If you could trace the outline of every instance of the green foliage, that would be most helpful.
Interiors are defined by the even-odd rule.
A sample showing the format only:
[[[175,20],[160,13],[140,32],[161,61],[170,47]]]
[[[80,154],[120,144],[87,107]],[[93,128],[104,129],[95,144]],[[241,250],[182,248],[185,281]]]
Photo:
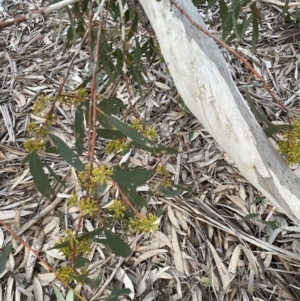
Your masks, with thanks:
[[[75,236],[74,232],[70,229],[65,230],[65,237],[61,238],[58,240],[58,244],[56,247],[60,249],[60,251],[64,254],[67,259],[71,259],[71,256],[75,256],[82,255],[80,254],[86,255],[90,252],[91,238],[88,237],[79,239]]]
[[[118,297],[124,295],[128,295],[132,292],[128,289],[122,289],[122,284],[121,282],[117,282],[117,283],[114,287],[110,296],[104,299],[101,300],[105,301],[118,301]]]
[[[107,121],[108,125],[109,126],[116,129],[129,138],[132,139],[132,144],[133,144],[139,148],[156,154],[176,154],[177,152],[175,149],[162,147],[153,141],[147,138],[142,134],[133,129],[119,120],[115,117],[104,113],[105,112],[100,112],[100,115]]]
[[[149,180],[149,179],[153,173],[153,171],[151,170],[133,169],[135,170],[124,171],[118,170],[114,171],[114,172],[111,177],[114,181],[122,185],[124,185],[132,188],[133,189]]]
[[[30,171],[33,177],[33,180],[38,190],[46,197],[50,199],[54,196],[54,191],[51,187],[48,178],[43,169],[43,166],[41,161],[36,152],[32,152],[34,153],[30,154],[29,165]]]
[[[259,222],[261,222],[261,223],[266,225],[273,229],[277,229],[279,227],[276,221],[267,221],[260,219],[259,218]],[[243,217],[242,222],[245,222],[249,220],[254,219],[260,216],[260,214],[256,214],[252,213],[253,214],[249,214]]]
[[[294,122],[294,123],[292,128],[284,134],[284,139],[283,141],[279,143],[279,151],[285,156],[287,164],[291,164],[289,165],[295,164],[300,162],[300,121],[299,119]]]
[[[104,231],[107,241],[108,245],[115,255],[119,256],[126,257],[130,255],[131,251],[130,247],[125,243],[123,242],[119,236],[112,232],[108,230],[106,230]]]
[[[268,138],[269,137],[280,131],[285,131],[289,130],[290,126],[287,124],[280,125],[276,125],[270,122],[256,107],[249,93],[248,89],[247,87],[246,94],[246,99],[249,106],[252,112],[258,120],[266,124],[268,126],[267,127],[264,131]]]
[[[29,123],[27,129],[30,138],[23,143],[29,154],[23,159],[23,164],[28,163],[36,188],[47,198],[54,198],[54,190],[50,184],[49,177],[64,185],[59,175],[45,162],[40,159],[40,152],[58,154],[62,160],[75,169],[83,195],[73,193],[68,200],[68,208],[75,206],[79,209],[80,221],[85,218],[97,220],[100,227],[93,231],[78,234],[79,229],[67,229],[54,248],[58,249],[67,259],[56,272],[59,280],[66,284],[78,283],[74,291],[79,293],[84,283],[96,288],[100,286],[102,279],[101,271],[95,279],[91,279],[87,269],[89,262],[87,258],[92,244],[99,243],[117,256],[128,257],[131,253],[130,247],[126,242],[126,234],[133,232],[156,232],[159,227],[159,220],[155,214],[149,213],[143,216],[139,211],[148,205],[145,196],[137,191],[138,186],[145,184],[154,187],[148,194],[157,196],[162,193],[172,196],[181,193],[185,188],[173,185],[168,172],[161,165],[157,177],[161,178],[159,185],[150,185],[155,170],[146,170],[130,167],[120,163],[120,155],[132,148],[137,148],[159,156],[165,154],[178,154],[176,150],[159,144],[155,125],[149,124],[138,116],[133,119],[127,118],[127,110],[133,108],[124,105],[123,101],[113,96],[107,97],[97,94],[97,105],[90,100],[90,91],[86,88],[93,76],[89,74],[75,91],[61,93],[58,97],[42,95],[33,104],[33,113],[45,119],[43,124]],[[132,7],[124,0],[125,20],[125,41],[121,39],[120,22],[120,9],[116,0],[110,0],[105,3],[105,7],[115,22],[108,27],[94,28],[89,35],[89,44],[91,52],[95,52],[97,31],[101,30],[96,76],[96,88],[113,84],[122,75],[127,81],[136,83],[140,95],[142,96],[148,69],[160,54],[156,41],[152,37],[145,35],[141,38],[136,36],[139,18]],[[88,29],[87,24],[90,0],[82,0],[64,10],[69,15],[70,25],[65,31],[67,35],[66,47],[71,47]],[[56,109],[59,105],[70,106],[75,114],[74,127],[75,145],[69,145],[59,136],[54,134],[53,128],[57,126],[58,116]],[[114,153],[114,160],[108,164],[92,160],[94,154],[85,145],[85,141],[94,134],[106,144],[105,153]],[[112,187],[114,193],[118,191],[119,199],[114,200],[106,211],[101,209],[99,198],[108,187]],[[117,283],[112,292],[105,300],[117,301],[119,296],[132,293],[127,289],[122,289],[121,283]],[[74,301],[76,294],[70,289],[65,298],[54,284],[54,292],[58,301]],[[117,233],[113,233],[110,229],[115,220],[121,220],[124,240]],[[0,260],[1,266],[6,263],[7,251]],[[86,125],[95,123],[97,128],[85,129]],[[63,18],[63,10],[58,14]],[[89,152],[87,157],[79,158],[84,155]],[[126,65],[127,72],[123,72]],[[87,141],[89,146],[92,141]]]
[[[53,134],[52,128],[56,125],[57,117],[53,96],[41,95],[33,104],[33,114],[45,119],[44,124],[29,123],[27,129],[30,137],[23,145],[30,154],[22,162],[28,163],[36,187],[46,198],[54,197],[54,191],[44,170],[43,165],[56,182],[63,182],[47,163],[40,160],[39,153],[44,150],[61,155],[62,159],[76,170],[83,195],[72,194],[68,201],[68,207],[78,206],[80,214],[80,219],[87,218],[95,219],[101,226],[94,231],[78,234],[78,229],[66,229],[63,237],[58,240],[56,247],[66,256],[66,261],[57,272],[59,279],[66,283],[78,282],[75,291],[79,293],[84,282],[94,288],[98,288],[102,280],[102,271],[95,279],[91,279],[87,269],[89,262],[87,257],[92,243],[100,243],[117,256],[128,257],[131,253],[130,247],[126,242],[126,233],[133,232],[153,232],[159,229],[159,219],[152,212],[141,216],[140,209],[148,206],[145,196],[137,191],[137,187],[146,183],[151,187],[150,195],[157,197],[162,194],[169,196],[175,196],[188,189],[172,183],[171,177],[164,165],[159,164],[156,170],[159,183],[151,184],[151,179],[155,170],[143,170],[139,168],[132,168],[120,163],[120,155],[132,148],[137,148],[151,153],[157,156],[167,154],[178,154],[176,150],[159,144],[155,125],[149,124],[138,116],[128,121],[127,110],[133,108],[125,106],[121,100],[113,96],[106,97],[100,94],[109,84],[114,85],[121,76],[128,83],[136,83],[139,94],[143,97],[143,87],[146,82],[147,70],[160,55],[159,47],[154,39],[148,34],[136,35],[139,22],[139,18],[134,9],[126,0],[122,0],[125,17],[125,40],[121,37],[120,6],[116,0],[105,1],[105,8],[108,13],[104,22],[90,31],[88,45],[91,56],[99,46],[99,54],[89,66],[90,72],[96,60],[96,91],[101,91],[97,96],[97,105],[90,100],[88,86],[92,78],[91,71],[74,92],[63,92],[57,99],[58,103],[74,107],[75,114],[74,125],[75,147],[68,145],[59,137]],[[259,35],[259,28],[262,24],[263,17],[255,1],[247,0],[208,0],[207,11],[217,5],[220,9],[220,18],[222,26],[222,38],[228,42],[236,38],[240,42],[252,25],[252,51],[254,51]],[[64,45],[68,48],[75,44],[90,28],[88,23],[91,0],[83,0],[65,8],[70,20],[70,26],[65,29],[67,39]],[[78,158],[91,149],[85,149],[86,132],[97,133],[97,139],[107,144],[103,151],[114,154],[114,160],[107,164],[102,161],[92,162],[94,153],[90,152],[83,160]],[[300,159],[299,137],[300,124],[294,123],[294,132],[289,131],[280,148],[290,163]],[[265,132],[269,137],[278,131],[289,130],[288,125],[274,125],[257,110],[247,90],[247,100],[252,111],[259,120],[267,125]],[[99,203],[100,197],[108,187],[112,187],[113,192],[117,191],[120,199],[114,199],[106,211],[102,210]],[[119,296],[132,293],[127,289],[122,289],[122,283],[116,283],[110,296],[104,300],[117,301]],[[75,301],[75,294],[70,289],[65,299],[53,283],[53,288],[58,301]],[[122,230],[125,235],[124,242],[119,235],[109,230],[116,219],[122,221]],[[0,258],[0,271],[4,269],[10,249],[5,249]],[[257,218],[257,214],[248,214],[242,221]],[[101,37],[99,45],[96,45],[96,38],[101,29]],[[85,129],[85,124],[96,124],[96,128]],[[260,221],[275,228],[277,223]],[[203,0],[193,0],[194,6],[204,2]],[[63,11],[59,12],[62,29]],[[282,14],[286,13],[289,0],[287,1]],[[106,20],[110,18],[114,21],[107,26]],[[98,2],[92,9],[97,10]],[[97,120],[93,120],[95,111]],[[244,13],[246,7],[251,9]]]
[[[240,41],[242,41],[243,37],[252,23],[252,51],[254,51],[257,40],[259,36],[259,23],[261,27],[262,25],[263,15],[257,6],[256,2],[251,2],[251,0],[234,0],[229,3],[224,0],[210,0],[207,6],[206,11],[210,9],[215,5],[219,5],[220,9],[220,15],[222,26],[222,39],[228,42],[236,38]],[[247,7],[248,5],[250,9],[250,12],[242,13],[243,9]]]
[[[75,168],[80,171],[84,170],[85,165],[82,163],[78,157],[63,140],[56,136],[52,134],[49,135],[57,151],[65,161]]]
[[[8,257],[12,250],[12,246],[9,244],[5,246],[5,247],[0,254],[0,275],[5,269]]]

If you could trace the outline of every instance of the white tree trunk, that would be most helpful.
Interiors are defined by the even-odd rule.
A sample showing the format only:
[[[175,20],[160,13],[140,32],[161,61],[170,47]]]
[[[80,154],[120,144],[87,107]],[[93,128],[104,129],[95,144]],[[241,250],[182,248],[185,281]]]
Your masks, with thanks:
[[[157,36],[161,50],[179,93],[190,110],[232,159],[246,179],[251,183],[279,209],[280,209],[300,227],[300,181],[285,163],[283,159],[274,149],[255,119],[231,78],[226,62],[214,41],[205,35],[195,27],[167,0],[162,0],[158,2],[154,0],[139,0],[145,11]],[[177,2],[196,22],[205,27],[203,20],[190,0],[177,0]]]

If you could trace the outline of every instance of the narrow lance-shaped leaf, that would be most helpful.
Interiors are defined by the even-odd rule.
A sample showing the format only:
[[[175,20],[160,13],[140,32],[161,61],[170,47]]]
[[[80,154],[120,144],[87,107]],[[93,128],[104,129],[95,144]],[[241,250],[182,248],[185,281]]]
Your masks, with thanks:
[[[129,187],[134,188],[146,182],[150,178],[153,173],[153,171],[137,169],[130,171],[114,171],[113,175],[110,177],[119,184]]]
[[[119,185],[119,187],[129,200],[132,205],[137,209],[139,210],[140,209],[143,207],[147,207],[147,205],[148,205],[146,200],[136,192],[135,188],[127,187],[128,186]]]
[[[283,10],[282,9],[282,14],[284,17],[289,6],[290,0],[285,0],[285,4]]]
[[[159,188],[159,192],[167,196],[175,196],[180,194],[184,191],[179,190],[175,190],[169,189],[163,186],[160,186]]]
[[[247,19],[247,15],[245,13],[244,16],[242,25],[243,29],[242,27],[242,31],[241,35],[243,36],[245,33],[250,24],[252,19],[252,15],[250,15]]]
[[[50,134],[50,137],[52,141],[56,147],[58,152],[65,161],[75,168],[80,171],[82,171],[85,169],[85,165],[82,163],[78,157],[70,148],[65,142],[58,137],[52,134]]]
[[[128,137],[133,140],[133,142],[140,146],[143,149],[145,149],[150,152],[157,153],[164,153],[175,154],[179,152],[174,149],[170,148],[165,148],[148,139],[141,134],[136,131],[128,126],[128,125],[122,122],[116,118],[112,116],[110,116],[104,113],[99,114],[104,117],[111,125],[113,127],[117,129],[121,132],[127,137]]]
[[[97,135],[102,138],[107,139],[114,140],[126,138],[126,136],[119,131],[115,130],[107,129],[98,129],[97,131]]]
[[[243,217],[242,221],[247,221],[255,218],[259,216],[259,214],[256,214],[252,213],[254,214],[249,214]]]
[[[113,114],[117,115],[120,111],[120,109],[125,109],[126,107],[120,99],[116,98],[110,98],[108,99],[103,99],[98,106],[99,109],[107,114]]]
[[[109,246],[113,253],[118,256],[126,257],[130,255],[131,251],[129,245],[122,241],[122,240],[119,236],[108,230],[105,230],[105,235]]]
[[[47,162],[44,162],[44,163],[50,174],[54,177],[56,181],[64,186],[65,186],[65,184],[60,178],[53,170]]]
[[[270,137],[279,131],[286,131],[290,130],[290,126],[289,124],[285,124],[279,125],[272,124],[269,126],[264,131],[267,137]]]
[[[5,269],[8,257],[8,255],[11,253],[12,247],[9,243],[9,245],[5,246],[4,250],[3,250],[1,255],[0,256],[0,275]]]
[[[84,257],[80,256],[76,256],[74,262],[75,269],[76,268],[78,269],[86,265],[90,264],[90,260]]]
[[[142,56],[140,44],[137,38],[135,36],[135,54],[136,64],[139,65],[141,61],[141,54]]]
[[[258,22],[258,18],[257,11],[255,10],[253,10],[253,23],[252,40],[252,48],[251,46],[252,53],[254,52],[256,44],[258,39],[259,33]]]
[[[43,169],[43,166],[41,161],[36,152],[33,152],[30,157],[29,166],[32,177],[36,187],[44,196],[50,199],[54,196],[54,191],[51,187],[48,178]]]
[[[267,124],[267,125],[271,125],[272,123],[264,116],[259,112],[251,98],[248,88],[246,90],[246,96],[247,102],[252,112],[255,116],[257,118],[261,121]]]
[[[279,227],[276,221],[268,221],[260,220],[260,222],[266,225],[267,225],[273,229],[275,229],[279,228]]]

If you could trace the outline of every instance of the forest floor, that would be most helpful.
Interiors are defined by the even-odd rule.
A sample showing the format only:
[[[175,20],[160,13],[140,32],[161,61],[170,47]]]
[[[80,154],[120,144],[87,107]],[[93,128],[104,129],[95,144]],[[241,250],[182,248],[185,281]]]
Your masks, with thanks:
[[[147,86],[143,87],[143,94],[141,98],[135,84],[129,92],[121,78],[113,86],[103,86],[103,95],[114,88],[113,96],[121,99],[127,106],[129,98],[138,114],[147,114],[147,123],[155,126],[158,131],[158,141],[181,152],[177,155],[164,155],[159,158],[136,148],[127,159],[128,166],[150,169],[161,160],[170,174],[173,182],[193,189],[193,194],[187,191],[177,196],[148,197],[149,209],[152,213],[161,212],[159,231],[151,234],[135,234],[127,232],[119,222],[113,226],[120,231],[133,250],[128,258],[115,257],[101,245],[95,243],[91,246],[89,271],[91,279],[103,271],[103,280],[96,290],[84,284],[80,294],[89,301],[107,297],[118,280],[134,292],[128,296],[123,296],[120,300],[158,301],[177,300],[207,301],[232,300],[300,300],[300,246],[298,233],[285,230],[292,222],[272,206],[239,172],[233,162],[195,118],[178,102],[177,91],[164,63],[157,60],[148,71]],[[67,262],[57,250],[49,250],[64,233],[66,228],[75,225],[79,217],[78,208],[68,209],[66,203],[78,181],[76,171],[57,155],[41,152],[40,156],[67,184],[63,187],[50,176],[51,182],[57,193],[52,200],[45,199],[36,189],[27,164],[21,165],[26,153],[23,142],[28,138],[26,127],[29,122],[43,123],[43,119],[33,114],[32,105],[41,93],[48,95],[56,92],[64,77],[79,41],[71,48],[65,49],[63,42],[66,38],[69,21],[67,13],[60,19],[53,13],[0,31],[0,140],[0,218],[31,247],[42,230],[43,234],[41,257],[56,270]],[[278,97],[291,108],[298,108],[300,88],[298,71],[300,59],[300,26],[293,21],[286,23],[281,16],[281,7],[263,5],[264,20],[255,52],[251,54],[251,32],[247,32],[242,43],[231,42],[264,77]],[[0,249],[12,243],[13,250],[0,277],[0,300],[56,300],[52,285],[53,281],[63,294],[67,291],[40,260],[30,266],[28,262],[29,251],[1,225],[0,230]],[[238,60],[223,50],[235,83],[243,95],[248,87],[253,102],[261,114],[274,124],[287,124],[286,114],[272,100],[259,81],[252,76]],[[55,106],[60,121],[50,130],[73,148],[75,143],[74,128],[74,108],[59,104]],[[73,91],[88,76],[89,56],[87,49],[82,49],[76,58],[64,88],[68,92]],[[40,7],[38,1],[28,1],[21,4],[11,4],[8,9],[10,16],[16,16]],[[216,35],[220,35],[220,21],[215,17],[219,14],[217,8],[207,14],[200,7],[199,11]],[[108,163],[113,162],[113,156],[106,154],[104,141],[98,139],[96,143],[95,161]],[[96,220],[84,218],[83,231],[91,231],[99,226]],[[106,208],[114,194],[108,190],[99,201],[101,208]],[[283,137],[282,133],[277,133],[270,138],[274,148]],[[300,176],[300,164],[291,168]],[[27,281],[31,269],[33,273],[31,280]],[[61,25],[61,37],[56,34]],[[265,123],[258,119],[262,127],[266,128]],[[85,151],[80,159],[85,160]]]

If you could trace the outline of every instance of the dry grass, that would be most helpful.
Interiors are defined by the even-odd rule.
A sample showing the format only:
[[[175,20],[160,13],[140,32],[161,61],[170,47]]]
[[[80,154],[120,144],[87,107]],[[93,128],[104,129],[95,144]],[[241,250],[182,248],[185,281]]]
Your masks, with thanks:
[[[133,300],[193,300],[238,300],[300,300],[300,254],[299,234],[293,231],[289,220],[283,215],[275,211],[267,200],[254,202],[260,195],[240,174],[231,160],[193,116],[183,110],[176,101],[177,94],[165,65],[157,62],[148,72],[149,80],[141,98],[136,90],[130,96],[122,80],[115,87],[115,95],[127,104],[129,97],[140,114],[148,113],[148,123],[156,126],[159,130],[159,142],[181,150],[178,156],[166,156],[162,158],[175,183],[191,187],[195,193],[185,193],[177,197],[147,198],[151,209],[162,212],[160,230],[154,234],[133,235],[126,233],[121,224],[114,225],[131,245],[133,251],[130,257],[123,259],[117,258],[98,245],[91,246],[89,271],[92,277],[103,271],[103,281],[97,291],[87,286],[83,287],[82,294],[88,301],[108,295],[117,279],[121,280],[127,287],[134,289]],[[68,184],[64,188],[51,181],[57,192],[55,199],[45,200],[36,190],[27,165],[22,166],[21,162],[26,153],[22,145],[27,136],[26,125],[30,120],[42,122],[38,117],[32,115],[31,106],[39,93],[51,94],[58,88],[74,52],[63,48],[64,31],[59,40],[51,34],[58,24],[55,14],[0,31],[0,33],[0,107],[1,116],[0,123],[0,218],[9,224],[12,229],[31,245],[41,239],[45,251],[62,235],[67,226],[75,226],[78,216],[78,209],[66,210],[66,199],[77,182],[75,171],[56,155],[40,154]],[[255,54],[250,53],[251,43],[250,32],[238,48],[264,77],[283,102],[293,108],[298,108],[299,90],[298,68],[299,64],[299,31],[297,25],[293,27],[283,22],[278,7],[264,7],[265,19]],[[12,239],[4,228],[0,228],[0,248],[12,242],[14,248],[5,271],[0,276],[0,300],[55,300],[51,284],[55,277],[40,262],[28,267],[28,250]],[[271,122],[286,122],[286,117],[256,80],[251,78],[249,84],[250,93],[259,109]],[[73,147],[75,140],[73,130],[73,108],[57,105],[60,121],[52,131]],[[88,69],[88,53],[83,49],[74,64],[64,91],[71,91],[86,78]],[[248,71],[234,58],[224,53],[237,86],[243,94],[249,79]],[[134,150],[128,160],[128,165],[150,168],[157,162],[156,158],[142,151]],[[59,268],[64,262],[58,252],[46,251],[42,256],[53,268]],[[114,158],[105,153],[103,141],[97,140],[95,160],[109,162]],[[97,221],[85,219],[82,231],[90,231],[97,227]],[[111,192],[107,192],[101,199],[101,206],[105,207],[112,197]],[[272,229],[260,220],[277,221],[281,228]],[[23,7],[12,5],[9,14],[17,14]],[[243,221],[250,213],[257,213],[260,217]],[[26,283],[26,278],[32,271],[33,277],[31,283]],[[220,24],[216,21],[211,29],[216,32]],[[215,20],[215,14],[204,16],[208,20]],[[295,173],[300,174],[300,166],[293,166]],[[63,20],[63,27],[69,22],[66,16]],[[30,8],[38,3],[27,1]],[[280,140],[281,136],[277,134],[272,140]],[[113,87],[103,87],[106,92]],[[61,217],[68,212],[68,218]]]

